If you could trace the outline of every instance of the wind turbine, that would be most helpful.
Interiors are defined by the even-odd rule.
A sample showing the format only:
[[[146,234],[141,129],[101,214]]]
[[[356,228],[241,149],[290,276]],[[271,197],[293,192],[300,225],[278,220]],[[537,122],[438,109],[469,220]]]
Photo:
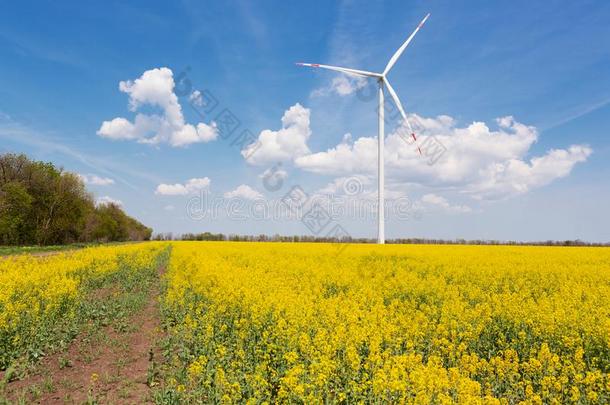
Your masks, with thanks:
[[[317,68],[321,68],[336,71],[351,75],[377,79],[379,87],[378,130],[378,237],[377,244],[385,244],[384,215],[384,87],[387,89],[406,123],[414,141],[418,140],[416,136],[397,95],[387,78],[387,75],[414,37],[430,16],[429,12],[423,19],[417,27],[390,59],[383,72],[379,73],[321,64],[305,63],[297,63],[297,65]]]

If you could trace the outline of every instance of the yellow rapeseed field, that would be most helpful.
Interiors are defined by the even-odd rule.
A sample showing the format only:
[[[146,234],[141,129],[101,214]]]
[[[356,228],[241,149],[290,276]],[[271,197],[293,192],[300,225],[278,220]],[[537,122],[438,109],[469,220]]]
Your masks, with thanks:
[[[610,248],[403,245],[399,246],[350,245],[341,251],[333,244],[289,244],[280,243],[174,242],[162,300],[171,343],[168,350],[170,371],[162,398],[195,402],[379,403],[383,402],[432,403],[609,403],[610,391]],[[57,280],[69,296],[70,281]]]
[[[0,259],[0,369],[4,369],[18,358],[37,358],[43,355],[47,348],[57,344],[58,339],[69,333],[70,321],[78,315],[79,305],[87,290],[93,289],[99,281],[121,270],[128,271],[138,271],[144,268],[154,268],[154,264],[165,245],[157,243],[150,243],[89,248],[42,257],[27,255],[14,256]]]

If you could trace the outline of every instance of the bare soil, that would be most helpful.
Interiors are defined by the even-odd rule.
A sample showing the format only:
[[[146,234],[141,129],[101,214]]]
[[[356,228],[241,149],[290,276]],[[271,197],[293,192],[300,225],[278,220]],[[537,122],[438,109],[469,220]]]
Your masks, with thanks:
[[[47,356],[37,366],[34,374],[8,384],[5,391],[9,400],[18,402],[48,404],[78,404],[89,402],[119,404],[135,404],[152,403],[149,373],[153,360],[158,363],[161,355],[157,344],[161,333],[161,327],[158,303],[159,289],[155,286],[150,292],[146,304],[142,310],[127,319],[123,326],[111,325],[101,328],[92,334],[83,333],[72,342],[67,351]]]

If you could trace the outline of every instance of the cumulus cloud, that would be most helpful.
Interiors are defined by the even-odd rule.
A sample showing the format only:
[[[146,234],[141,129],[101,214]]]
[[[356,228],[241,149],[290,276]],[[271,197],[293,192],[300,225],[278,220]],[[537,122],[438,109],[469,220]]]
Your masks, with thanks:
[[[586,161],[592,151],[587,145],[573,145],[566,149],[553,149],[540,156],[529,158],[528,153],[538,138],[537,128],[519,123],[512,116],[496,119],[496,129],[490,129],[484,122],[475,122],[465,127],[459,127],[453,118],[445,115],[434,118],[426,118],[411,114],[410,119],[418,136],[418,144],[413,144],[403,126],[386,137],[385,160],[386,173],[389,182],[405,184],[412,183],[435,187],[456,189],[480,199],[499,199],[526,192],[568,175],[577,163]],[[377,168],[377,137],[361,137],[354,141],[345,137],[340,144],[326,151],[300,156],[295,159],[295,165],[304,170],[315,173],[339,176],[355,174],[375,175]],[[434,164],[427,164],[426,149],[422,157],[417,151],[417,145],[429,145],[433,142],[441,145],[446,150]]]
[[[115,199],[108,196],[105,196],[98,198],[97,203],[99,205],[107,205],[111,204],[119,206],[122,206],[123,204],[121,200]]]
[[[159,184],[156,189],[155,194],[160,195],[165,195],[169,196],[176,195],[185,195],[192,194],[205,189],[208,189],[212,181],[207,177],[202,178],[193,178],[184,183],[166,184]]]
[[[468,213],[472,211],[472,209],[465,205],[454,205],[450,204],[448,200],[441,196],[431,193],[423,195],[419,201],[416,205],[421,206],[425,208],[432,208],[439,209],[446,212],[453,213]]]
[[[353,142],[348,138],[344,138],[340,144],[333,148],[328,149],[326,152],[319,152],[295,158],[295,165],[304,170],[320,174],[342,175],[353,173],[374,173],[377,166],[377,140],[373,138],[362,137]]]
[[[224,194],[224,198],[228,199],[233,198],[239,198],[249,200],[254,200],[258,199],[263,198],[263,195],[246,184],[242,184],[235,189]]]
[[[334,77],[328,86],[314,90],[311,94],[312,97],[326,96],[332,94],[343,96],[349,95],[366,86],[367,82],[367,78],[356,76],[350,76],[341,74],[341,75]]]
[[[141,77],[133,81],[120,81],[119,90],[129,95],[129,110],[136,113],[142,106],[149,106],[159,108],[163,114],[151,114],[137,113],[133,122],[123,117],[118,117],[108,121],[104,121],[97,132],[99,136],[114,140],[134,140],[138,142],[152,144],[167,143],[175,147],[184,146],[195,143],[208,142],[215,140],[218,136],[217,125],[213,122],[209,125],[202,122],[195,125],[186,123],[178,98],[174,92],[175,84],[172,69],[163,67],[149,70],[143,73]]]
[[[533,158],[528,162],[512,159],[502,163],[496,163],[485,168],[481,173],[483,178],[481,182],[472,185],[465,191],[474,195],[478,199],[486,198],[491,199],[501,198],[504,194],[517,194],[524,193],[531,189],[549,184],[555,179],[567,176],[575,164],[586,161],[592,152],[590,147],[579,145],[574,145],[565,150],[551,150],[543,156]]]
[[[110,178],[102,177],[92,174],[78,174],[79,178],[86,184],[100,186],[105,186],[114,184],[115,182],[114,180]]]
[[[249,164],[258,165],[292,160],[295,158],[306,155],[310,153],[307,142],[311,134],[310,125],[310,110],[297,103],[288,109],[284,114],[282,118],[282,128],[276,131],[268,129],[261,131],[258,137],[258,141],[249,145],[241,152]]]

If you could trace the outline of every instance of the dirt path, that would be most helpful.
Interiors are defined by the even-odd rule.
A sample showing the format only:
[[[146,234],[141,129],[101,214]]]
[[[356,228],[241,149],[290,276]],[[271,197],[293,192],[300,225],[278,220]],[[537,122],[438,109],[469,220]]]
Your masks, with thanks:
[[[152,403],[149,375],[153,360],[159,363],[160,353],[158,346],[160,334],[160,318],[158,305],[159,289],[157,283],[151,290],[144,308],[118,325],[109,325],[100,329],[93,334],[84,334],[76,338],[67,351],[48,356],[36,367],[37,373],[24,379],[10,383],[7,391],[11,399],[15,401],[23,400],[27,403],[56,404],[90,402],[120,404],[131,404]]]

